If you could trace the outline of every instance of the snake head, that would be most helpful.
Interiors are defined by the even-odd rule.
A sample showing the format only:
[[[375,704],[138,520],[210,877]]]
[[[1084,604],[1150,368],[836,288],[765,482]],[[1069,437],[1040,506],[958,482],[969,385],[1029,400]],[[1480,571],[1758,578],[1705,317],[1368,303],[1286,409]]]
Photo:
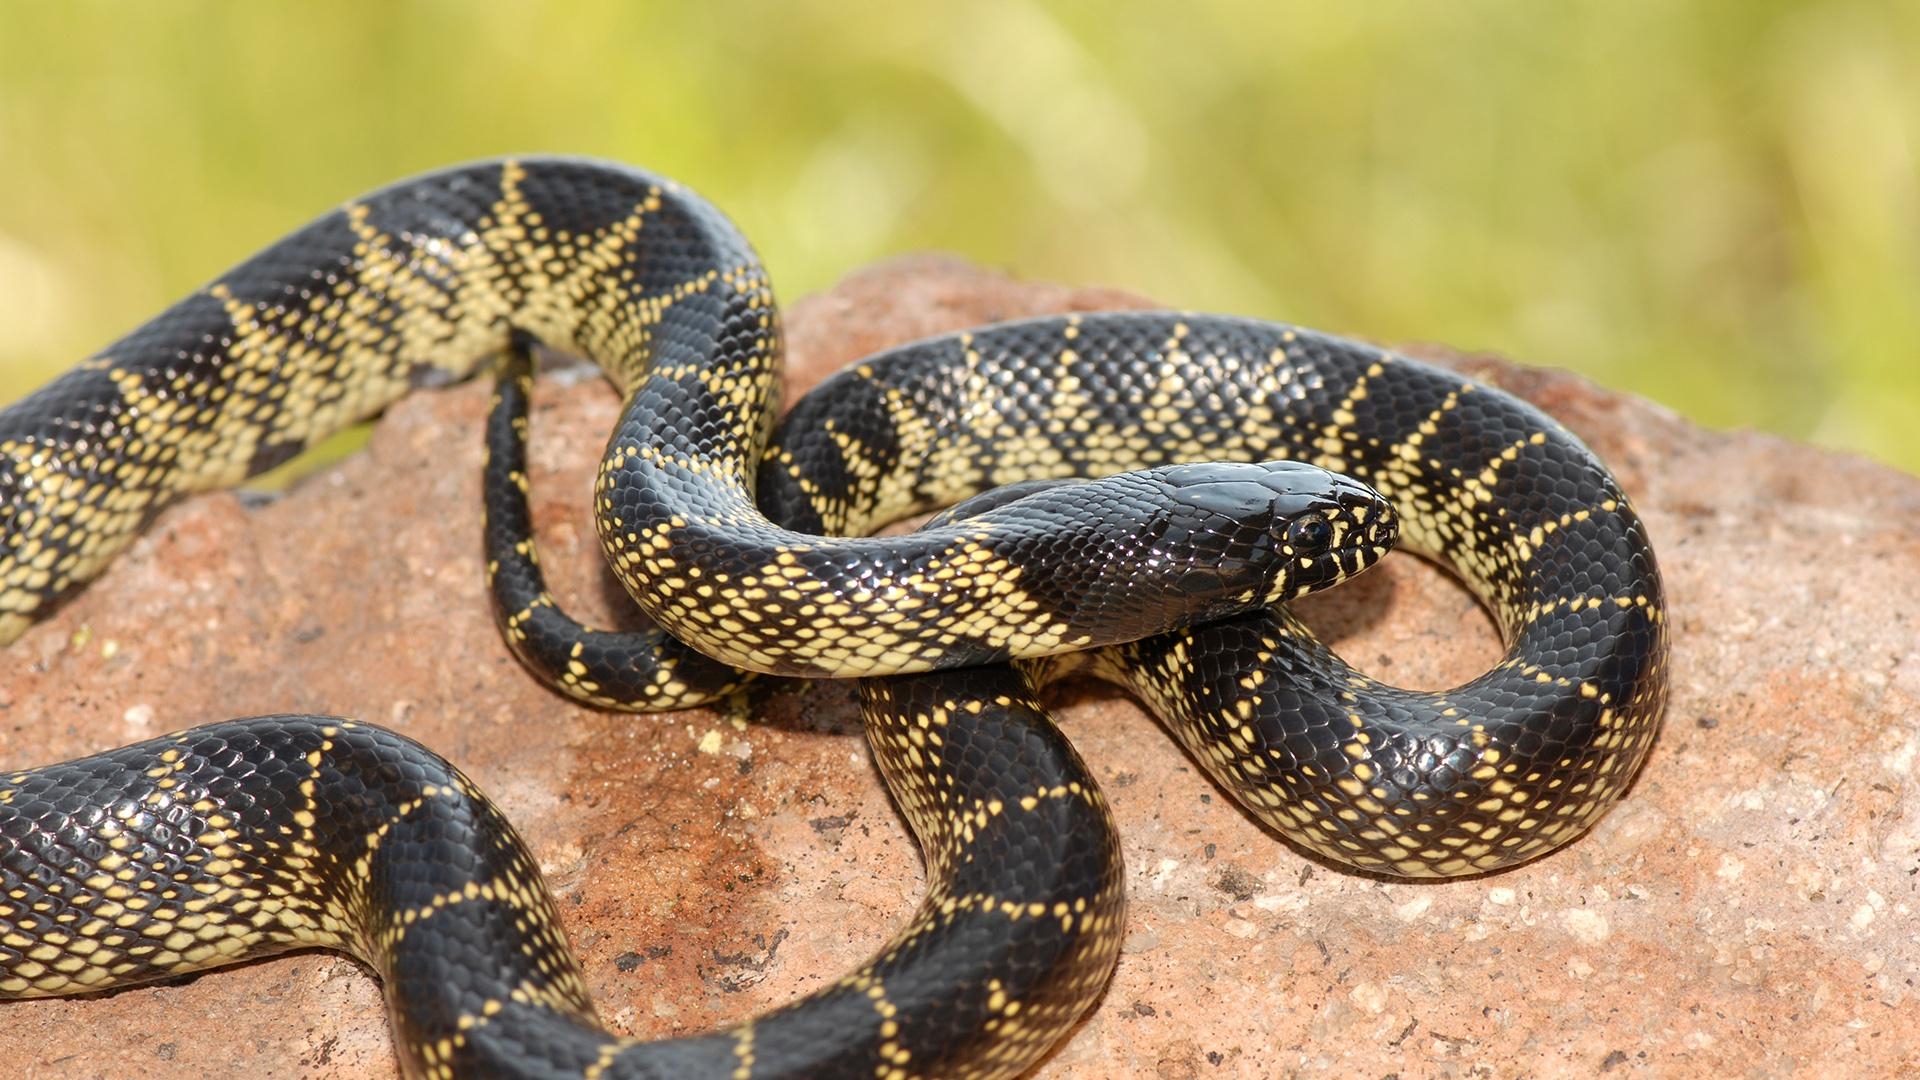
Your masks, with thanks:
[[[1052,524],[1101,518],[1115,527],[1097,546],[1056,562],[1045,580],[1057,608],[1105,606],[1108,611],[1146,612],[1135,620],[1135,637],[1227,617],[1333,586],[1376,563],[1396,543],[1398,527],[1392,506],[1366,484],[1317,467],[1289,461],[1258,463],[1214,462],[1165,466],[1093,480],[1043,479],[1007,484],[963,501],[930,520],[927,530],[988,515],[1017,513],[1022,521]]]
[[[1373,565],[1394,546],[1399,531],[1393,506],[1371,487],[1352,478],[1297,461],[1272,461],[1258,464],[1210,463],[1178,466],[1162,471],[1161,479],[1170,484],[1174,498],[1193,512],[1193,519],[1207,526],[1186,539],[1198,550],[1218,557],[1196,559],[1183,586],[1196,597],[1221,596],[1243,606],[1250,592],[1267,603],[1281,603],[1337,584]]]

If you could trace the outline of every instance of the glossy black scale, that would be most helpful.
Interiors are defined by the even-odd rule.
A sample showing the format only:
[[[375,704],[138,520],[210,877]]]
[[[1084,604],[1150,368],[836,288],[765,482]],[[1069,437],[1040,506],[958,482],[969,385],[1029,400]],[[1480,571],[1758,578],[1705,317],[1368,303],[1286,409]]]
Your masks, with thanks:
[[[1202,766],[1259,817],[1320,855],[1363,869],[1421,878],[1488,871],[1532,858],[1579,835],[1621,795],[1652,743],[1665,693],[1664,591],[1643,526],[1610,474],[1585,446],[1539,410],[1479,381],[1350,341],[1258,321],[1176,313],[1129,312],[1029,320],[904,346],[835,375],[798,404],[785,420],[761,474],[761,497],[770,515],[831,529],[872,527],[866,497],[831,487],[832,478],[904,472],[926,504],[972,495],[955,476],[1014,482],[1152,467],[1179,460],[1298,457],[1369,483],[1395,505],[1403,545],[1454,571],[1495,614],[1508,648],[1504,662],[1465,686],[1440,694],[1396,690],[1350,669],[1283,611],[1261,612],[1104,650],[1083,667],[1128,686],[1156,712]],[[1008,463],[1008,446],[1058,425],[1057,457],[1035,470]],[[1059,401],[1065,387],[1087,399],[1089,418],[1051,414],[1033,403]],[[848,461],[835,432],[860,431],[868,460]],[[1007,419],[982,434],[977,419],[985,411]],[[1271,675],[1255,690],[1244,684],[1258,671]],[[1132,433],[1118,451],[1106,433]],[[1043,678],[1077,666],[1047,664]]]
[[[1665,686],[1664,596],[1644,527],[1592,452],[1538,411],[1493,388],[1356,343],[1250,319],[1144,312],[1028,320],[901,347],[822,384],[764,449],[781,344],[771,290],[751,249],[717,210],[665,180],[602,162],[539,160],[475,164],[392,186],[294,233],[32,397],[0,411],[0,642],[94,573],[167,499],[234,481],[416,386],[453,380],[503,348],[510,363],[488,435],[489,571],[514,650],[565,693],[602,704],[674,708],[738,685],[734,668],[652,635],[591,635],[560,613],[540,581],[524,511],[524,356],[533,340],[591,355],[628,396],[594,493],[603,541],[636,600],[707,653],[765,671],[844,675],[1037,655],[1243,610],[1360,572],[1399,537],[1454,571],[1497,614],[1509,654],[1491,673],[1443,695],[1397,692],[1346,668],[1279,609],[1106,648],[1088,666],[1129,685],[1242,804],[1317,853],[1363,868],[1410,876],[1480,872],[1536,855],[1578,835],[1622,793],[1654,736]],[[424,1075],[871,1075],[883,1065],[961,1075],[1010,1075],[1041,1054],[1101,989],[1120,937],[1117,851],[1098,791],[1009,668],[866,682],[863,694],[874,753],[930,859],[930,901],[890,951],[821,996],[724,1034],[635,1048],[598,1031],[531,860],[500,816],[441,760],[379,730],[306,716],[236,722],[0,781],[0,996],[70,992],[302,944],[347,944],[383,972],[409,1069]],[[911,536],[849,545],[781,531],[852,534],[1007,483],[1097,476],[1146,473],[1040,490]],[[1307,476],[1325,501],[1293,506],[1272,485]],[[190,911],[145,897],[182,883],[206,898]],[[482,902],[445,904],[396,935],[410,911],[456,893]],[[150,870],[121,881],[134,831]],[[825,588],[793,586],[794,565]],[[1039,678],[1075,664],[1030,663]]]

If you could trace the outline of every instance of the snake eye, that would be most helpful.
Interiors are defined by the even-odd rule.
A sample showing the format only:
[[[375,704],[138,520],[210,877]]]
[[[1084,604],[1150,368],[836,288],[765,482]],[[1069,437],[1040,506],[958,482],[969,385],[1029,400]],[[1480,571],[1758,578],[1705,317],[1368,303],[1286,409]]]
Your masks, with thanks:
[[[1321,514],[1307,514],[1294,521],[1288,528],[1288,543],[1297,557],[1313,557],[1324,553],[1332,546],[1334,531],[1332,524]]]

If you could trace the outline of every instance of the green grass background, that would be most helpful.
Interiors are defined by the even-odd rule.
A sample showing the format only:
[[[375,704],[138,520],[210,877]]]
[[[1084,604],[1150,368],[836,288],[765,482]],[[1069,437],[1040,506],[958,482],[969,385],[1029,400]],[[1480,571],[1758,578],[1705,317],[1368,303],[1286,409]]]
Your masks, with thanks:
[[[0,17],[0,402],[19,396],[235,261],[343,198],[413,172],[472,157],[536,150],[612,156],[677,176],[722,204],[756,241],[789,300],[887,254],[939,247],[1030,277],[1124,286],[1181,306],[1264,315],[1389,341],[1431,340],[1574,369],[1716,425],[1753,425],[1920,469],[1920,3],[1879,0],[1633,0],[1555,5],[1517,0],[1140,4],[1029,0],[952,3],[422,3],[4,3]]]

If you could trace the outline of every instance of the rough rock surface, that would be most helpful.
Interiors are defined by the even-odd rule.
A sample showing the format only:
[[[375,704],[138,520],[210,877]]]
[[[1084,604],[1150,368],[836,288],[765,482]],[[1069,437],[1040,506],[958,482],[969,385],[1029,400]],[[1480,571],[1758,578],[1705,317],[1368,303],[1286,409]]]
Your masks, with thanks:
[[[1130,930],[1114,981],[1100,1005],[1039,1071],[1043,1077],[1445,1076],[1910,1074],[1920,1069],[1920,730],[1920,656],[1920,481],[1871,464],[1753,434],[1716,434],[1566,375],[1419,349],[1512,389],[1558,415],[1611,463],[1647,518],[1672,592],[1675,685],[1663,735],[1630,797],[1579,843],[1529,867],[1472,881],[1398,885],[1336,872],[1303,857],[1239,813],[1132,704],[1102,686],[1074,686],[1062,698],[1063,723],[1107,788],[1126,838]],[[916,901],[919,859],[869,765],[847,687],[789,685],[761,694],[751,724],[703,712],[640,718],[579,710],[533,685],[497,640],[482,591],[477,518],[478,434],[486,386],[410,398],[380,423],[368,450],[255,510],[233,495],[205,496],[173,509],[102,580],[0,657],[0,768],[39,764],[217,718],[296,709],[354,715],[406,730],[464,766],[503,806],[541,856],[605,1018],[640,1037],[689,1033],[745,1017],[824,984],[875,947]],[[307,953],[90,999],[0,1004],[0,1059],[7,1074],[75,1077],[394,1076],[377,983],[351,960]],[[889,262],[794,306],[789,316],[797,384],[896,340],[1012,316],[1140,303],[1126,295],[1011,282],[949,260]],[[1422,687],[1466,679],[1497,655],[1490,623],[1460,589],[1416,559],[1399,558],[1306,610],[1343,653],[1374,673]],[[602,568],[586,510],[590,474],[616,404],[598,379],[547,379],[537,395],[533,480],[546,564],[577,609],[605,613],[620,593]]]

